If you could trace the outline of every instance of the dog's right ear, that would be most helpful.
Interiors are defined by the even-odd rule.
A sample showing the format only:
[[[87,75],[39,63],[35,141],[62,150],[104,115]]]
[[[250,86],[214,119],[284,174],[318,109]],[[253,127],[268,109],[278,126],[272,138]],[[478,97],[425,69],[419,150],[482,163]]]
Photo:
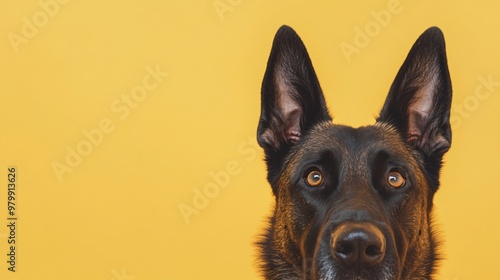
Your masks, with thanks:
[[[301,140],[304,134],[315,125],[324,121],[331,121],[320,85],[305,46],[293,29],[287,26],[282,26],[275,36],[263,81],[261,93],[261,112],[257,135],[258,144],[265,150],[268,172],[268,179],[271,184],[275,181],[281,170],[284,158],[292,146]]]

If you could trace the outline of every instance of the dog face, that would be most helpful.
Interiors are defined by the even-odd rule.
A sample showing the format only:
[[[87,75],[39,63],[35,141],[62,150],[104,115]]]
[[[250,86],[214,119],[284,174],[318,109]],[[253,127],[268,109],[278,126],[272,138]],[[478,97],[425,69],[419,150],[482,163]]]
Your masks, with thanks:
[[[289,27],[283,25],[276,34],[262,85],[261,115],[257,135],[259,144],[265,151],[269,181],[276,199],[275,209],[266,233],[260,241],[262,268],[266,279],[429,279],[433,272],[436,259],[436,242],[431,222],[432,199],[439,186],[439,173],[443,156],[451,145],[451,132],[449,120],[452,93],[443,35],[438,28],[430,28],[417,40],[397,75],[375,125],[355,128],[332,123],[319,83],[304,45],[296,33]]]

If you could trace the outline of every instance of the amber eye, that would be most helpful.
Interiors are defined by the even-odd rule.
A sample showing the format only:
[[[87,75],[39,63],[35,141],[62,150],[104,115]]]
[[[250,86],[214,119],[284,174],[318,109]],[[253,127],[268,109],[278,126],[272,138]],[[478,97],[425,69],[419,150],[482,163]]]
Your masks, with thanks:
[[[312,170],[314,171],[310,171],[305,179],[306,183],[310,186],[312,187],[316,187],[320,185],[323,181],[323,176],[321,172],[317,170]]]
[[[404,186],[406,181],[401,173],[397,171],[390,171],[387,177],[387,182],[388,186],[395,188],[400,188]]]

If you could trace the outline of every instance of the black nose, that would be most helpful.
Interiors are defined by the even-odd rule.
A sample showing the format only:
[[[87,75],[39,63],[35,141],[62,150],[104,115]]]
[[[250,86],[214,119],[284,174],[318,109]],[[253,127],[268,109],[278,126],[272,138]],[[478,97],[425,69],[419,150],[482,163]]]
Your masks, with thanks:
[[[345,265],[351,267],[355,267],[359,269],[368,268],[373,266],[378,263],[383,259],[385,252],[385,238],[379,228],[370,223],[344,223],[337,228],[331,235],[331,244],[334,258],[335,258]]]

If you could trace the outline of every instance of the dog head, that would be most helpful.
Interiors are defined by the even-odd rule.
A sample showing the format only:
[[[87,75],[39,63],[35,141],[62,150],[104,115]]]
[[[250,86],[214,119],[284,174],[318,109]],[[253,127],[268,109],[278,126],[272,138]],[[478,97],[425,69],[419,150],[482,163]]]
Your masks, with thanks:
[[[430,28],[418,38],[396,76],[379,116],[374,125],[355,128],[332,123],[321,88],[306,49],[298,35],[290,27],[282,26],[276,34],[262,84],[261,113],[257,135],[259,145],[264,149],[268,172],[268,176],[276,201],[269,228],[260,242],[262,266],[266,279],[428,279],[433,272],[436,258],[436,241],[433,233],[431,214],[433,197],[439,186],[439,174],[443,156],[451,146],[451,130],[449,121],[452,92],[443,35],[437,27]]]

